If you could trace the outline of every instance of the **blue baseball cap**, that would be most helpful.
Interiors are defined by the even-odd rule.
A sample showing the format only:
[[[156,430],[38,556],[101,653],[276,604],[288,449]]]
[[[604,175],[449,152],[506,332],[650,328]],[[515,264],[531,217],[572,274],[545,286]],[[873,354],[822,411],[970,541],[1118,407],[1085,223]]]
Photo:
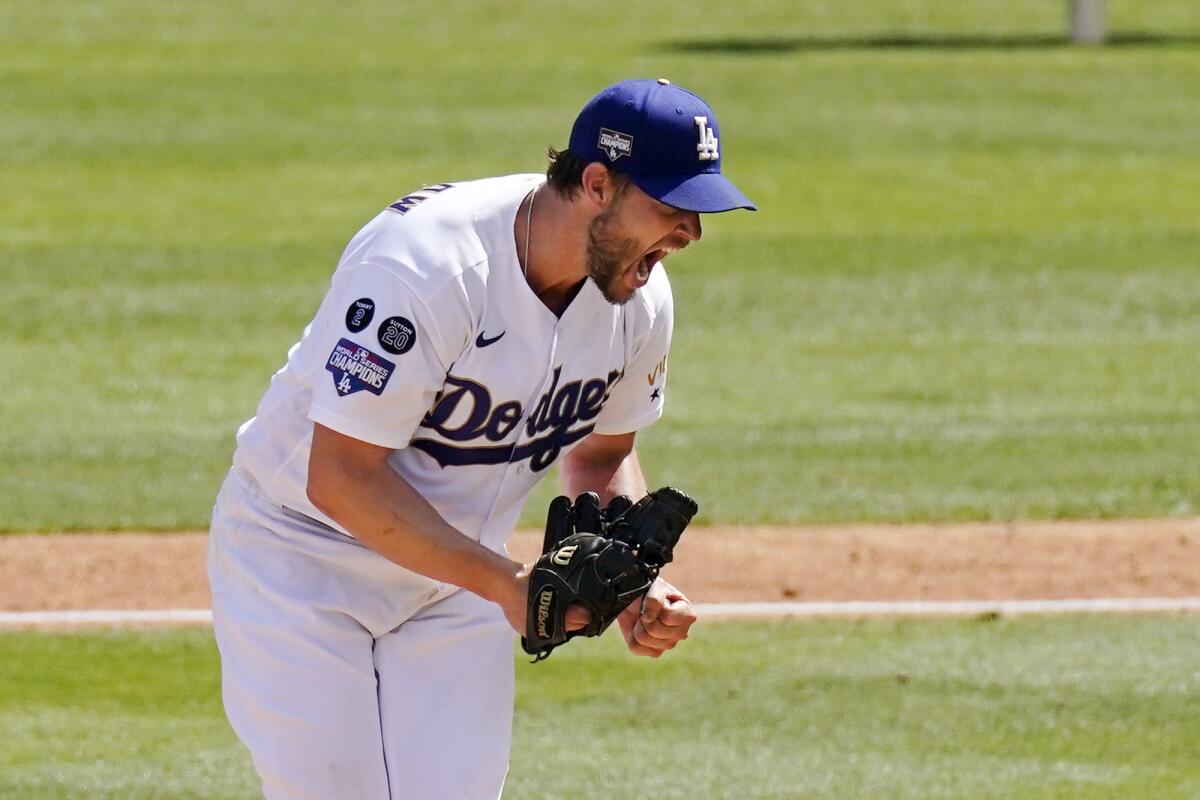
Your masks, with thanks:
[[[711,107],[697,95],[662,78],[624,81],[605,88],[584,106],[573,126],[569,141],[569,150],[586,162],[599,162],[630,177],[637,186],[652,197],[675,208],[699,212],[721,212],[739,208],[758,209],[734,184],[722,175],[719,126]]]

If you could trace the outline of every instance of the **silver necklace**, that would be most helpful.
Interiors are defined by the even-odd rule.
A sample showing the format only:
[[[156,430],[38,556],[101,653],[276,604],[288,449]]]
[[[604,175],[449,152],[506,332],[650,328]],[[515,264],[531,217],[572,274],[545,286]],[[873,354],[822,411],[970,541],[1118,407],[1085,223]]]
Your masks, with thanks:
[[[528,282],[529,258],[531,235],[531,228],[532,216],[536,194],[541,185],[539,184],[530,192],[527,214],[526,235],[524,244],[523,267],[524,276]]]

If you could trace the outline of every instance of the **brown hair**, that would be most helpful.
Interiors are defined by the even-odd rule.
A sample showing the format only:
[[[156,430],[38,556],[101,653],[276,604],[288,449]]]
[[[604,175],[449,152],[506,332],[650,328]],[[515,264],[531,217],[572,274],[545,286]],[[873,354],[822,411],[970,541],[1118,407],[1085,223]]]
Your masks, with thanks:
[[[569,149],[558,150],[550,146],[548,151],[547,184],[559,194],[569,199],[574,197],[580,191],[583,172],[590,162],[579,157]],[[618,192],[623,191],[629,179],[626,175],[610,167],[609,169],[617,183]]]

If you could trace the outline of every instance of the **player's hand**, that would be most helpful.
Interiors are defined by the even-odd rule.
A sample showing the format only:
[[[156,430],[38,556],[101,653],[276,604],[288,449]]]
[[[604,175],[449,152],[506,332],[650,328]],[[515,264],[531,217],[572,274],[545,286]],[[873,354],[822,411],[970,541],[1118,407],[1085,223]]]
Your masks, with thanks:
[[[527,598],[530,574],[532,565],[513,562],[516,569],[514,573],[503,581],[504,590],[496,596],[490,598],[500,606],[509,624],[517,633],[521,633],[525,630],[527,610]]]
[[[588,610],[578,605],[569,606],[565,615],[566,630],[571,631],[580,630],[587,627],[591,620],[592,615]]]
[[[498,600],[507,620],[517,633],[523,634],[526,628],[527,601],[529,577],[533,564],[524,564],[513,576],[510,589],[504,598]],[[567,630],[572,631],[586,628],[591,619],[591,614],[583,607],[571,604],[566,611],[565,620]]]
[[[619,615],[618,622],[631,653],[657,658],[688,637],[690,628],[697,618],[695,609],[685,595],[659,576],[652,585],[644,600],[635,601]]]

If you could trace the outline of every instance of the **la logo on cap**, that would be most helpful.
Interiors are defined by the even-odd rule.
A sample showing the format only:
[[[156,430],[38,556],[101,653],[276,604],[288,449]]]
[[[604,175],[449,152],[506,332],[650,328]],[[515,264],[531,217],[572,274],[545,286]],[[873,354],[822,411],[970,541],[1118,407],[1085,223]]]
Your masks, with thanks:
[[[697,146],[698,158],[702,161],[714,161],[719,159],[718,140],[713,133],[712,129],[708,127],[708,118],[704,116],[695,116],[694,120],[699,130],[699,142]]]

